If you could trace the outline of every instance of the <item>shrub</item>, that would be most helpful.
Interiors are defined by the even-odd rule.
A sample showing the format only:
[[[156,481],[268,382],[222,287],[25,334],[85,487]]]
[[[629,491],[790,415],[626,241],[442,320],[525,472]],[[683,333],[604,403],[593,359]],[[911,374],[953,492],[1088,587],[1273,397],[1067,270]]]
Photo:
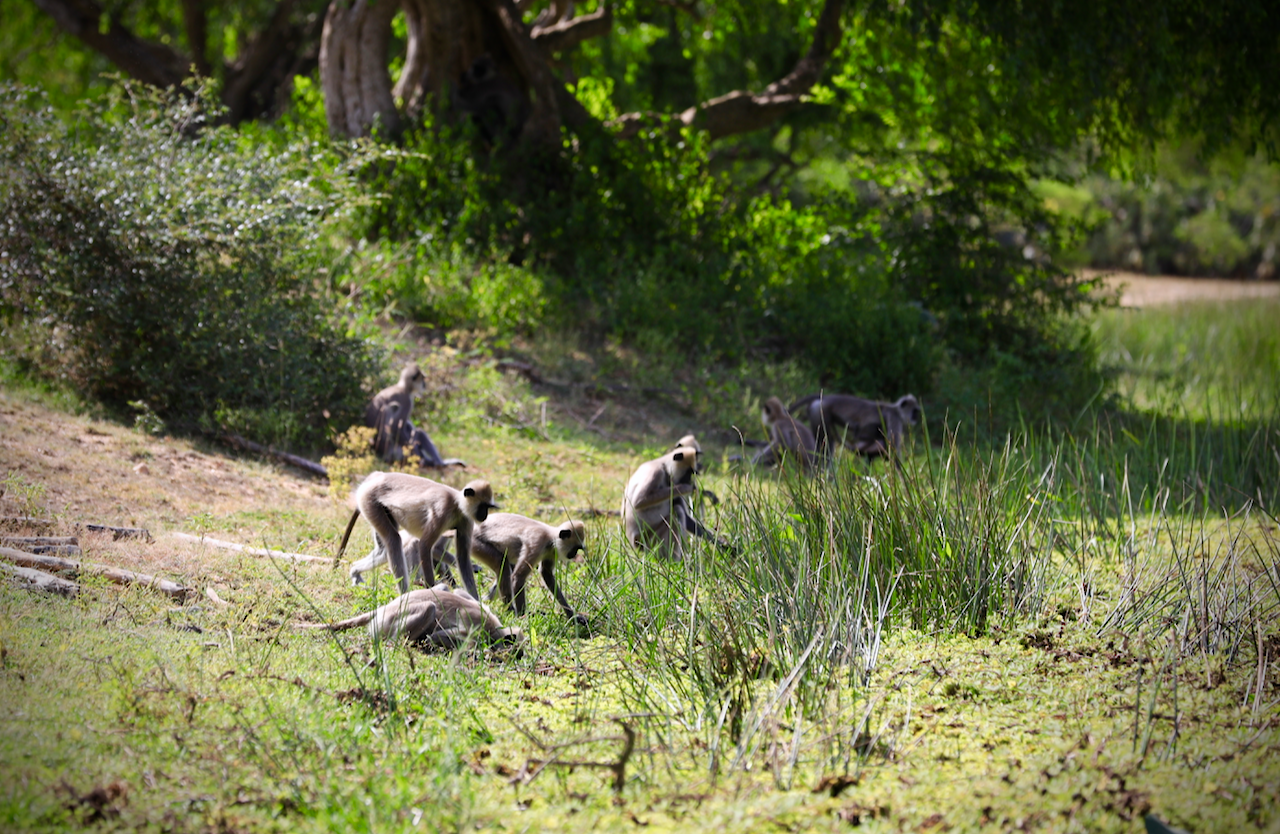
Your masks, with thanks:
[[[693,368],[768,359],[794,362],[822,386],[881,396],[931,392],[943,366],[978,369],[1015,364],[1023,370],[1018,383],[1058,385],[1061,370],[1092,360],[1088,345],[1064,336],[1060,321],[1086,301],[1075,279],[1052,261],[1070,235],[1027,188],[1024,174],[995,162],[921,155],[883,160],[860,171],[868,187],[858,192],[811,195],[804,205],[747,193],[709,167],[699,135],[686,132],[682,144],[661,133],[624,142],[586,139],[558,156],[533,156],[523,148],[487,157],[474,155],[465,135],[429,124],[407,135],[404,150],[369,170],[380,201],[358,218],[365,245],[353,277],[378,309],[396,308],[439,327],[479,327],[498,335],[570,328],[599,343],[611,339],[637,347],[660,364]],[[1056,386],[1048,400],[1065,400],[1089,385]],[[506,306],[486,304],[491,296],[512,299]]]
[[[359,418],[365,380],[374,373],[380,353],[372,342],[349,330],[323,292],[328,249],[325,222],[353,199],[337,161],[304,141],[266,153],[253,150],[229,128],[213,127],[207,89],[165,96],[124,85],[114,97],[90,108],[73,130],[55,120],[41,95],[13,87],[0,91],[0,212],[0,290],[8,340],[36,372],[60,375],[114,412],[125,416],[138,403],[177,430],[230,430],[267,441],[314,449]],[[17,342],[20,331],[36,337]]]

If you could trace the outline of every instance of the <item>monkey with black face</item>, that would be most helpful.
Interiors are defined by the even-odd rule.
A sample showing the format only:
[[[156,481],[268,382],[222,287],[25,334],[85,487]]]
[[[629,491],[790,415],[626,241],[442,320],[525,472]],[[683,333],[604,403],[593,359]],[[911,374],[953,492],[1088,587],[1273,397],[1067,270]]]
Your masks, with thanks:
[[[501,74],[491,56],[485,54],[476,59],[460,77],[455,96],[455,105],[458,110],[468,115],[476,126],[481,137],[487,145],[499,144],[517,139],[530,112],[530,106],[524,91],[515,83]]]
[[[816,448],[814,436],[810,430],[791,416],[777,397],[771,397],[762,405],[762,422],[770,437],[769,445],[754,455],[751,462],[760,465],[779,465],[785,457],[797,460],[804,469],[810,469],[816,461]]]
[[[471,556],[496,573],[497,581],[494,591],[520,616],[526,613],[526,584],[534,568],[538,569],[546,586],[566,616],[583,629],[589,626],[588,618],[571,607],[557,583],[555,572],[557,558],[570,562],[585,549],[585,527],[581,521],[567,521],[556,528],[537,520],[513,513],[493,513],[476,528],[472,541]],[[444,554],[444,540],[436,544],[432,557],[441,558]]]
[[[869,400],[844,394],[815,394],[802,398],[791,405],[788,410],[793,412],[803,409],[817,439],[828,452],[832,452],[834,443],[839,443],[854,452],[869,457],[896,455],[903,445],[905,425],[918,425],[922,412],[918,401],[912,394],[905,395],[893,403]]]
[[[339,622],[323,624],[297,624],[298,628],[340,631],[367,625],[370,638],[387,640],[399,638],[426,648],[456,648],[476,638],[493,644],[521,646],[526,640],[520,628],[504,628],[494,614],[466,593],[452,591],[442,583],[427,589],[418,589],[404,594],[372,611]]]
[[[674,450],[683,446],[693,448],[697,454],[693,482],[696,491],[689,505],[701,512],[703,497],[709,500],[713,506],[717,506],[721,503],[716,493],[703,487],[697,476],[702,474],[704,470],[703,459],[703,449],[694,434],[686,434],[670,448]]]
[[[622,506],[622,517],[627,538],[634,548],[656,548],[662,555],[682,559],[684,555],[684,540],[689,534],[705,538],[726,549],[733,550],[731,545],[717,537],[692,515],[686,502],[695,490],[693,480],[698,454],[692,447],[679,447],[658,458],[641,464],[632,475],[625,488]]]
[[[349,521],[340,544],[338,558],[344,550],[358,516],[363,515],[386,553],[403,595],[409,591],[412,579],[402,547],[399,531],[405,529],[422,541],[421,547],[429,553],[445,530],[454,529],[458,544],[456,556],[463,584],[474,599],[478,597],[470,553],[474,525],[484,521],[490,509],[496,509],[489,483],[485,481],[471,481],[461,490],[424,478],[402,473],[375,472],[368,476],[355,493],[356,508]],[[429,559],[421,560],[420,571],[433,571],[426,584],[434,584],[434,569]]]

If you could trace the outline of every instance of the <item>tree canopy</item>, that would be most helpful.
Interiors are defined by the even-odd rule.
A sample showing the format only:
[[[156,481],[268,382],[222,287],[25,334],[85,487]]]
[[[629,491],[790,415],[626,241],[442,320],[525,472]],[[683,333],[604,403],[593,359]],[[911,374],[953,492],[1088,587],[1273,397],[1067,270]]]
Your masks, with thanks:
[[[1198,137],[1209,150],[1232,142],[1260,143],[1274,157],[1280,101],[1270,80],[1280,76],[1280,13],[1269,3],[1246,0],[1212,3],[1201,0],[1022,3],[1009,0],[910,0],[906,2],[629,0],[575,4],[561,0],[487,0],[481,3],[411,0],[391,5],[342,0],[247,0],[227,5],[185,0],[100,3],[96,0],[3,0],[6,44],[3,74],[15,78],[89,87],[107,65],[148,84],[176,85],[192,70],[219,78],[231,122],[279,114],[292,76],[309,73],[326,58],[324,45],[347,28],[358,44],[350,53],[331,52],[358,81],[383,72],[383,66],[354,66],[380,55],[399,80],[387,101],[360,103],[367,113],[389,107],[388,124],[422,104],[423,91],[446,101],[471,62],[485,52],[533,97],[534,132],[557,141],[556,126],[578,129],[589,115],[623,135],[663,121],[694,125],[740,149],[753,148],[765,171],[793,166],[800,150],[873,150],[952,144],[1022,156],[1090,137],[1116,152],[1177,132]],[[347,87],[357,98],[376,89]],[[362,15],[377,11],[366,27]]]

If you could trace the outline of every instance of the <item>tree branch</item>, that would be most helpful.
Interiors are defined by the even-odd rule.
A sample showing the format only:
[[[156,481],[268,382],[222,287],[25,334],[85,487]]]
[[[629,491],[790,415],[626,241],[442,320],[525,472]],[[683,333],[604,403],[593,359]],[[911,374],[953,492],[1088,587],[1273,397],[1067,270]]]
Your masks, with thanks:
[[[190,60],[166,46],[141,40],[112,17],[104,33],[102,29],[102,8],[93,0],[33,0],[37,7],[54,19],[61,28],[101,54],[126,73],[136,79],[158,87],[167,87],[180,84],[186,76]]]
[[[290,33],[290,16],[293,10],[294,0],[280,0],[267,26],[241,52],[234,63],[228,69],[223,99],[228,109],[227,120],[234,125],[245,119],[250,91],[279,56]]]
[[[600,7],[592,13],[562,20],[550,25],[536,25],[532,28],[531,37],[537,44],[549,53],[570,50],[586,39],[605,36],[610,32],[612,23],[612,10],[607,4],[601,3]]]
[[[708,132],[713,139],[757,130],[775,121],[802,103],[803,97],[818,81],[828,60],[840,43],[842,36],[840,21],[844,0],[826,0],[815,27],[813,44],[788,75],[768,86],[762,93],[754,94],[744,91],[736,91],[708,100],[673,117],[650,113],[628,113],[612,121],[609,125],[619,129],[619,138],[628,138],[638,133],[645,125],[665,122],[673,126],[695,126]]]
[[[564,87],[552,73],[542,49],[535,44],[514,3],[510,0],[482,0],[483,4],[495,15],[503,35],[504,44],[533,95],[532,112],[523,129],[534,141],[558,147],[560,142],[561,116],[557,91]]]

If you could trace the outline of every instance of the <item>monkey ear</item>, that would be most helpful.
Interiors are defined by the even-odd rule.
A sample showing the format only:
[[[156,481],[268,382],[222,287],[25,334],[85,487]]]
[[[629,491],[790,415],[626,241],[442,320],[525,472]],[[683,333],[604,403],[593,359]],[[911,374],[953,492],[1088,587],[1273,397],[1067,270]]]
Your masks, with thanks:
[[[475,490],[470,486],[464,488],[463,492],[464,496],[469,498],[475,496]]]
[[[574,531],[567,529],[561,529],[559,532],[559,539],[565,540],[570,539]]]
[[[682,461],[684,458],[684,452],[677,452],[673,455],[673,459],[677,461]]]

